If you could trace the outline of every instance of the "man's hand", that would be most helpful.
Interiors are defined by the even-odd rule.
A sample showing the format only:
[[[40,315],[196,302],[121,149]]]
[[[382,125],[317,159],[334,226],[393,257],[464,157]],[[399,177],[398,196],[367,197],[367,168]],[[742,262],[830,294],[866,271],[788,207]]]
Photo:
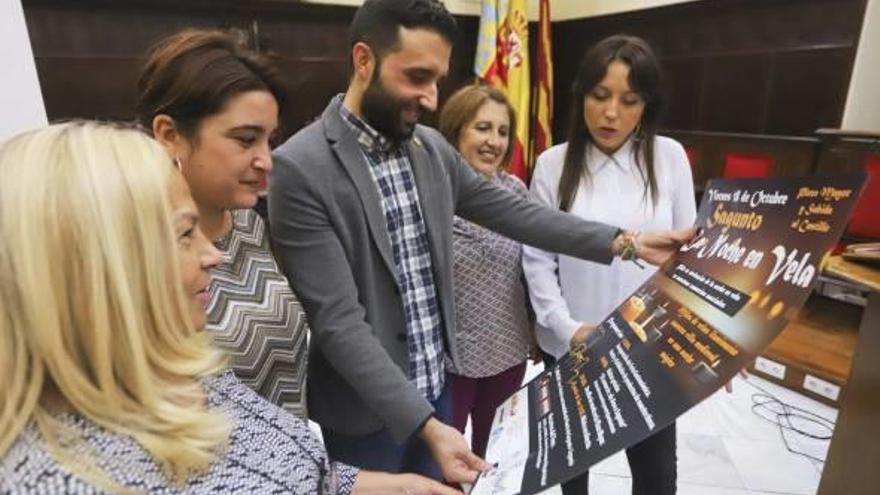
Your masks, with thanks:
[[[490,465],[482,459],[471,452],[464,437],[456,429],[441,422],[432,416],[425,424],[419,435],[429,447],[435,460],[439,465],[446,481],[454,483],[474,483],[479,473],[489,469]]]
[[[625,231],[616,237],[612,244],[612,251],[617,257],[625,254],[628,246],[635,250],[635,254],[643,260],[653,265],[661,265],[668,259],[683,245],[695,237],[698,230],[695,226],[689,229],[658,231],[637,233]]]
[[[579,345],[584,343],[592,333],[596,331],[597,326],[585,324],[582,324],[574,333],[570,340],[570,347],[573,348],[577,347]]]

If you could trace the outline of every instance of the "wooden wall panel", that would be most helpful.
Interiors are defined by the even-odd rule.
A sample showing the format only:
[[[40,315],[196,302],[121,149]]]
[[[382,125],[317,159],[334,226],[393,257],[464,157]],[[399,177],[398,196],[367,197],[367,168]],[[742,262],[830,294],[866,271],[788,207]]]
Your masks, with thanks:
[[[288,100],[282,111],[284,129],[280,129],[280,135],[288,135],[303,127],[320,116],[330,99],[337,94],[345,91],[348,74],[347,68],[338,60],[314,59],[298,60],[285,58],[278,61],[277,65],[284,76],[289,90]]]
[[[820,126],[839,126],[865,7],[865,0],[710,0],[593,18],[554,23],[554,53],[557,76],[556,133],[560,132],[570,106],[568,91],[582,54],[598,40],[615,33],[635,34],[644,38],[655,48],[667,73],[669,104],[661,125],[668,129],[807,135]]]
[[[770,155],[774,159],[774,176],[803,176],[815,172],[815,164],[820,142],[817,137],[802,137],[697,131],[670,130],[664,133],[678,141],[687,148],[691,149],[694,155],[694,161],[691,165],[695,184],[699,192],[708,180],[722,175],[726,155],[730,153]]]
[[[754,55],[731,55],[714,57],[707,60],[702,90],[705,94],[704,105],[700,127],[705,130],[722,132],[763,133],[764,114],[767,108],[767,94],[770,83],[772,66],[772,58],[764,53]]]
[[[876,392],[880,379],[880,312],[880,293],[874,292],[870,296],[861,321],[850,380],[843,398],[818,491],[819,495],[874,495],[880,482],[880,446],[877,441],[880,436],[880,422],[876,421],[880,413],[880,395]]]
[[[129,119],[135,118],[136,80],[147,49],[161,38],[186,27],[206,27],[247,29],[249,23],[229,12],[223,13],[217,10],[161,9],[126,4],[116,7],[83,3],[59,5],[24,2],[26,20],[47,113],[50,120],[76,118]]]
[[[676,129],[692,129],[699,128],[703,109],[701,98],[701,89],[704,83],[705,73],[705,60],[697,57],[681,58],[666,60],[664,68],[666,77],[667,97],[667,106],[664,123],[666,127]]]
[[[280,134],[285,136],[294,132],[319,117],[330,98],[345,90],[348,77],[347,42],[347,27],[354,12],[353,8],[330,12],[315,11],[310,15],[287,15],[275,13],[258,13],[254,19],[258,26],[257,43],[261,51],[270,54],[274,59],[287,84],[289,94],[287,103],[282,111],[283,125]]]
[[[136,78],[146,50],[161,38],[187,27],[236,28],[247,35],[252,46],[273,57],[289,86],[290,98],[283,110],[280,139],[285,138],[318,116],[332,96],[345,90],[348,81],[347,28],[355,11],[353,7],[311,5],[281,0],[184,0],[180,1],[162,0],[87,0],[73,3],[60,0],[24,0],[25,15],[49,119],[88,118],[133,119],[136,100]],[[470,79],[476,43],[478,20],[472,17],[458,17],[460,33],[454,45],[449,76],[441,86],[441,99]],[[432,123],[437,116],[428,115],[426,121]]]
[[[669,102],[662,125],[668,129],[807,135],[815,128],[839,126],[866,0],[710,0],[594,18],[553,23],[556,104],[555,135],[563,137],[570,107],[569,90],[582,54],[592,43],[612,33],[625,32],[643,36],[655,47],[667,71]],[[49,117],[132,117],[135,96],[133,82],[144,52],[157,40],[186,26],[237,28],[251,35],[255,47],[275,54],[294,95],[285,109],[283,126],[286,133],[295,131],[318,114],[329,96],[345,89],[348,75],[346,29],[355,10],[351,7],[315,5],[281,0],[181,0],[87,0],[76,2],[57,0],[24,0],[25,13]],[[459,86],[473,79],[472,68],[478,22],[476,17],[459,17],[460,35],[454,46],[449,78],[441,87],[441,100]],[[426,116],[428,124],[437,116]]]
[[[136,80],[141,62],[135,58],[87,57],[70,58],[58,57],[36,57],[36,65],[49,121],[77,118],[94,119],[135,120],[134,106],[136,101]]]
[[[816,160],[816,169],[818,173],[825,174],[859,172],[865,170],[865,163],[869,155],[880,155],[880,133],[867,131],[862,132],[856,131],[850,132],[833,129],[820,129],[816,133],[821,142],[821,147]]]
[[[768,106],[766,126],[778,134],[809,135],[818,128],[839,126],[842,118],[842,110],[845,104],[849,80],[839,75],[848,73],[851,60],[849,50],[841,48],[831,48],[782,53],[775,57],[774,74],[769,96],[770,100],[773,104]]]

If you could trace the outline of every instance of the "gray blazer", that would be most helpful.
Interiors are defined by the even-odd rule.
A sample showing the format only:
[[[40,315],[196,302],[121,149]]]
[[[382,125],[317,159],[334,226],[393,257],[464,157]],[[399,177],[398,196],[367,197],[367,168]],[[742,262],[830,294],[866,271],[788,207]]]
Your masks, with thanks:
[[[324,427],[343,434],[357,435],[372,433],[386,426],[399,442],[412,435],[433,412],[432,406],[407,378],[408,360],[403,302],[395,278],[391,246],[378,192],[354,132],[339,115],[340,98],[334,98],[320,119],[300,131],[273,152],[275,167],[270,180],[269,215],[275,253],[292,287],[305,308],[312,331],[308,372],[308,408],[311,417]],[[610,246],[617,229],[542,207],[485,181],[475,173],[437,131],[420,125],[407,145],[430,244],[436,288],[440,301],[445,349],[456,363],[452,263],[452,228],[454,214],[528,245],[608,264],[612,258]]]

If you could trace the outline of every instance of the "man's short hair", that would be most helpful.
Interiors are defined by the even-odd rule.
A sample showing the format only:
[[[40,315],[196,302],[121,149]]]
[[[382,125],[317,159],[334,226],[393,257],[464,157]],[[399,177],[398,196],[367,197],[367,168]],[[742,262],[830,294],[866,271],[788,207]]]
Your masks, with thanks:
[[[367,0],[357,11],[349,28],[349,42],[352,49],[357,42],[367,43],[379,60],[397,47],[399,28],[416,29],[426,29],[437,33],[452,45],[457,34],[457,23],[440,0]]]

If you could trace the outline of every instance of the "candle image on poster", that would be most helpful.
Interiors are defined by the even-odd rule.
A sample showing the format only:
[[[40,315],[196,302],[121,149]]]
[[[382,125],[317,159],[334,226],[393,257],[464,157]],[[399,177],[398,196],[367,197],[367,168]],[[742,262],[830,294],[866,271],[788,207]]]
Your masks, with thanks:
[[[534,494],[572,478],[603,459],[650,436],[720,388],[767,347],[803,305],[818,276],[822,260],[838,240],[852,212],[865,181],[864,174],[822,177],[716,180],[708,183],[695,221],[701,232],[610,314],[584,344],[573,349],[554,366],[536,377],[497,409],[485,459],[497,467],[481,475],[469,493],[473,495]]]

